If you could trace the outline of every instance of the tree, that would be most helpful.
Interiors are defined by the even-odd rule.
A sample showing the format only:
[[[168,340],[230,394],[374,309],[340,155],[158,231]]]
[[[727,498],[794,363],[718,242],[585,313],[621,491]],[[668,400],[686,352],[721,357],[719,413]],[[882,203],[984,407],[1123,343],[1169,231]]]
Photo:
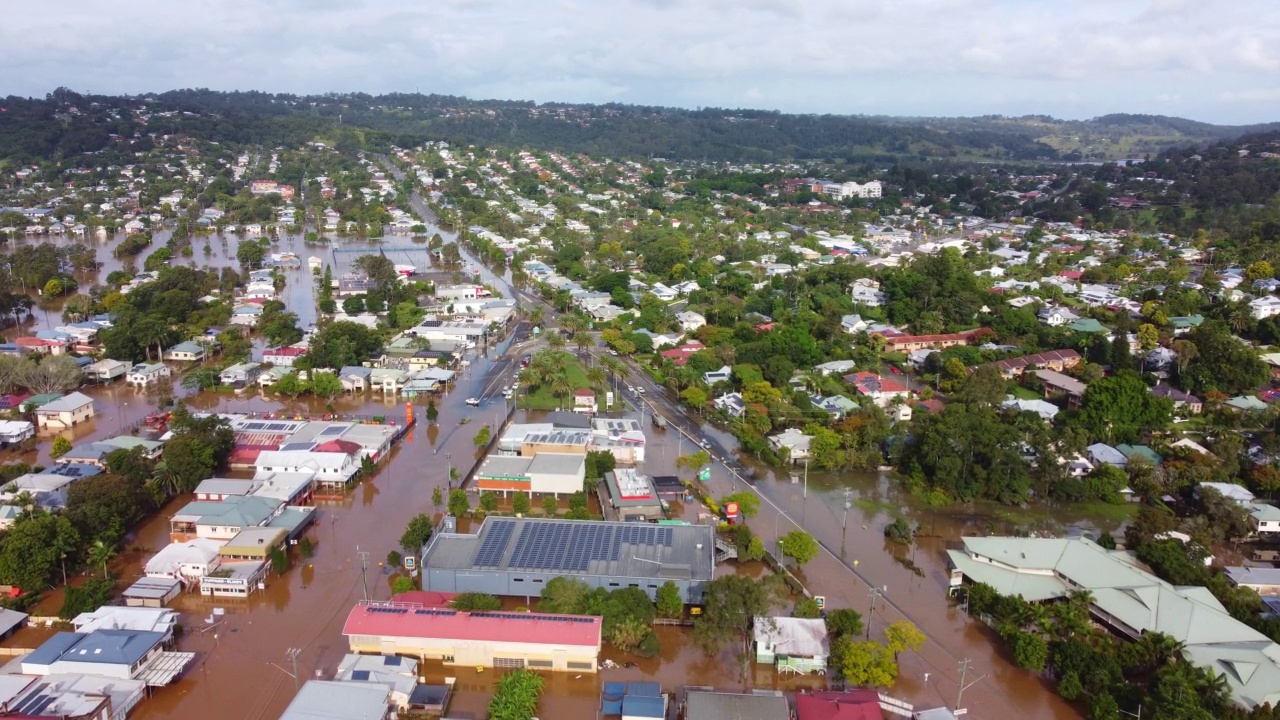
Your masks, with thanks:
[[[832,662],[850,685],[880,688],[889,688],[896,682],[898,667],[893,655],[888,649],[876,642],[856,640],[849,636],[840,636],[832,643],[831,654]]]
[[[1153,324],[1145,323],[1138,326],[1136,333],[1139,345],[1144,352],[1148,352],[1152,350],[1158,345],[1159,339],[1159,331]]]
[[[828,631],[837,636],[846,636],[855,637],[863,634],[863,624],[860,613],[852,609],[837,609],[829,612],[826,621]]]
[[[326,372],[312,372],[309,382],[309,388],[313,394],[319,397],[327,399],[331,399],[342,393],[344,388],[340,379],[335,374]]]
[[[1090,706],[1090,720],[1121,720],[1119,705],[1111,694],[1106,692],[1102,692],[1095,696]]]
[[[696,472],[704,466],[710,464],[710,454],[705,450],[700,450],[696,452],[678,457],[676,461],[677,468],[684,469]]]
[[[914,537],[914,531],[909,521],[902,517],[898,517],[891,523],[884,528],[884,534],[886,538],[896,543],[907,545],[911,543]]]
[[[488,707],[488,716],[490,720],[531,720],[536,713],[539,699],[544,683],[544,678],[533,671],[522,669],[517,669],[503,676],[496,684],[495,690]]]
[[[1049,652],[1048,645],[1040,635],[1015,629],[1010,633],[1012,637],[1009,640],[1014,661],[1020,667],[1038,672],[1043,670],[1048,662]]]
[[[424,513],[419,513],[410,520],[400,539],[400,547],[410,553],[418,553],[427,543],[433,533],[433,526],[430,517]]]
[[[557,513],[557,509],[558,505],[556,497],[552,495],[547,495],[542,500],[542,507],[544,514],[548,517],[554,517]]]
[[[719,505],[723,507],[732,502],[738,504],[739,513],[746,518],[751,518],[757,515],[760,505],[759,497],[755,493],[748,490],[742,490],[722,497],[719,501]]]
[[[21,384],[34,393],[63,393],[78,387],[83,379],[83,371],[71,356],[61,355],[42,359],[39,363],[24,364],[20,377]]]
[[[481,448],[487,446],[491,438],[491,430],[488,424],[483,424],[474,437],[473,442],[476,447]]]
[[[514,513],[521,516],[528,514],[530,509],[530,503],[529,496],[525,493],[516,491],[512,498],[512,508]]]
[[[782,554],[793,559],[799,565],[803,565],[815,558],[819,551],[819,546],[816,540],[807,532],[798,529],[789,532],[778,539]]]
[[[165,445],[162,456],[168,471],[173,473],[178,489],[184,492],[192,491],[200,482],[213,476],[218,464],[214,447],[198,434],[184,433],[175,434]]]
[[[1064,673],[1059,679],[1058,686],[1058,692],[1060,696],[1069,701],[1074,701],[1084,693],[1084,689],[1078,674],[1073,671]]]
[[[54,515],[44,512],[36,512],[20,518],[9,528],[0,547],[0,583],[16,586],[26,593],[38,593],[51,586],[54,577],[61,564],[63,555],[73,553],[80,545],[80,536],[66,515]]]
[[[610,452],[606,450],[593,450],[587,452],[585,459],[585,477],[588,482],[597,481],[616,467],[616,457]]]
[[[393,595],[398,595],[416,590],[416,586],[414,581],[411,577],[400,575],[393,579],[391,591]]]
[[[429,423],[435,423],[439,415],[439,411],[433,398],[428,403],[425,413],[427,419]]]
[[[109,579],[108,566],[109,561],[116,556],[117,552],[113,541],[110,541],[103,538],[96,538],[89,548],[86,560],[89,565],[93,567],[102,567],[103,579]]]
[[[711,581],[704,589],[703,612],[695,621],[691,637],[708,655],[714,654],[728,642],[737,642],[737,650],[749,650],[750,630],[754,617],[765,615],[772,603],[763,585],[756,580],[736,575],[726,575]]]
[[[442,490],[439,486],[433,487],[432,496],[432,505],[438,507],[443,501],[443,495]]]
[[[705,409],[708,400],[706,392],[699,387],[691,386],[680,393],[680,398],[685,405],[695,410],[700,412]]]
[[[63,436],[59,435],[54,438],[50,452],[50,456],[55,459],[61,457],[71,451],[73,447],[70,441]]]
[[[1271,279],[1275,277],[1275,272],[1271,263],[1265,260],[1259,260],[1249,265],[1245,270],[1245,279],[1251,283],[1261,280]]]
[[[490,594],[475,592],[464,592],[456,596],[450,603],[451,608],[462,611],[496,611],[502,609],[502,602],[500,598]]]
[[[663,618],[674,619],[682,616],[684,608],[684,601],[678,587],[673,581],[667,580],[657,590],[655,601],[657,615]]]
[[[68,586],[65,591],[63,606],[59,611],[59,617],[65,620],[70,620],[83,613],[92,612],[109,603],[113,592],[113,584],[109,579],[93,577],[78,586]]]
[[[885,645],[893,653],[896,661],[898,654],[905,651],[917,651],[926,642],[926,637],[914,624],[906,620],[901,620],[891,623],[885,630]]]
[[[469,499],[465,491],[461,489],[455,489],[450,491],[448,503],[448,510],[451,515],[458,517],[467,514],[470,509]]]
[[[802,598],[795,603],[792,613],[792,616],[796,618],[815,619],[821,617],[821,609],[815,599],[811,598]]]
[[[1113,443],[1131,443],[1136,441],[1144,430],[1164,428],[1171,418],[1172,402],[1166,398],[1159,397],[1150,392],[1138,374],[1130,370],[1122,370],[1114,375],[1097,381],[1087,387],[1080,413],[1076,419],[1078,425],[1086,429],[1092,439]]]

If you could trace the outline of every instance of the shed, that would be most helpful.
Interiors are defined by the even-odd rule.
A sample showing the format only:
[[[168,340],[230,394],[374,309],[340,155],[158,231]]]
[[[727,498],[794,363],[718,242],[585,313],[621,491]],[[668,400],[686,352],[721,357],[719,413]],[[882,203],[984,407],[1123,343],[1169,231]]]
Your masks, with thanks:
[[[128,606],[158,608],[164,607],[178,595],[181,589],[181,583],[176,579],[149,577],[143,577],[125,590],[122,594]]]

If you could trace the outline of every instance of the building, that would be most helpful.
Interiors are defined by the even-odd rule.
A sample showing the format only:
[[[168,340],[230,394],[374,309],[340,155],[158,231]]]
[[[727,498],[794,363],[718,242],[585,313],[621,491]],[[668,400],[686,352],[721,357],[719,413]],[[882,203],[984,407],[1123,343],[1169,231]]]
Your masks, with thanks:
[[[1280,509],[1273,505],[1255,502],[1245,505],[1250,517],[1250,522],[1258,536],[1265,540],[1280,537]]]
[[[245,599],[257,590],[266,588],[264,582],[269,566],[268,562],[256,560],[225,561],[224,559],[216,571],[201,578],[199,582],[201,595],[208,597],[216,597]]]
[[[202,360],[205,356],[205,348],[201,345],[193,341],[185,341],[166,350],[163,354],[163,359],[168,361],[189,362],[196,362]]]
[[[35,427],[31,422],[22,420],[0,420],[0,445],[7,446],[22,442],[35,436]]]
[[[405,655],[422,659],[442,660],[444,664],[471,667],[524,668],[572,672],[595,672],[601,647],[602,618],[597,616],[577,616],[503,612],[467,612],[441,608],[416,607],[408,604],[361,604],[352,609],[344,625],[343,634],[348,639],[351,652],[390,655]]]
[[[94,415],[94,409],[93,400],[84,394],[78,392],[74,392],[38,407],[35,411],[37,426],[40,430],[57,431],[68,429],[91,419]]]
[[[90,633],[60,632],[22,659],[21,669],[24,674],[37,675],[68,674],[85,674],[125,680],[138,679],[153,687],[166,685],[173,681],[194,657],[194,653],[166,652],[162,649],[167,636],[164,632],[115,629],[100,629]]]
[[[1198,397],[1186,392],[1164,384],[1158,384],[1151,389],[1152,393],[1159,397],[1167,398],[1172,401],[1175,412],[1183,412],[1193,415],[1199,415],[1203,410],[1203,401]]]
[[[292,367],[298,358],[306,354],[306,348],[295,346],[284,346],[286,347],[271,348],[264,351],[263,356],[263,362],[277,366]]]
[[[812,672],[825,672],[830,651],[826,625],[823,619],[809,619],[779,616],[775,617],[756,617],[753,622],[756,662],[774,665],[781,674],[787,672],[805,674]]]
[[[126,377],[127,384],[137,386],[148,386],[152,384],[167,381],[171,376],[171,369],[163,363],[140,363],[130,368]]]
[[[796,694],[796,720],[882,720],[885,716],[880,694],[874,690],[858,688],[841,692],[833,691],[801,692]],[[912,708],[898,701],[892,701],[892,706],[899,710],[905,710],[908,714]],[[904,716],[904,712],[894,712],[895,715]]]
[[[977,332],[976,329],[957,333],[922,335],[884,335],[888,349],[897,352],[910,352],[925,349],[941,350],[951,347],[968,345]]]
[[[1002,360],[990,363],[1006,377],[1012,378],[1021,376],[1026,369],[1047,369],[1061,372],[1078,366],[1081,361],[1081,357],[1077,351],[1068,349],[1058,350]]]
[[[385,685],[374,683],[310,680],[305,683],[278,720],[387,720],[391,715],[391,689]]]
[[[258,454],[254,465],[258,473],[284,472],[293,473],[314,473],[317,484],[344,485],[350,481],[360,469],[360,461],[357,456],[343,452],[316,452],[309,450],[265,450]],[[376,454],[372,459],[377,460]]]
[[[390,701],[399,710],[404,711],[409,709],[410,700],[418,684],[418,661],[405,657],[395,656],[347,654],[339,664],[333,680],[352,683],[373,683],[390,687]]]
[[[124,720],[129,714],[146,696],[147,684],[137,680],[128,680],[88,674],[52,674],[37,678],[14,674],[5,676],[2,703],[8,717],[34,720],[38,718],[65,718],[69,720]]]
[[[29,615],[7,608],[0,608],[0,640],[6,639],[27,625]]]
[[[126,589],[122,594],[128,607],[162,608],[179,595],[182,589],[181,581],[174,579],[143,577]]]
[[[516,492],[559,496],[563,494],[571,495],[582,490],[585,476],[585,455],[566,453],[543,453],[528,457],[489,456],[474,475],[475,486],[481,491],[500,492],[505,496],[509,493]]]
[[[964,537],[962,549],[949,550],[953,591],[967,582],[984,582],[1003,595],[1020,596],[1028,602],[1043,602],[1063,598],[1081,589],[1090,593],[1092,618],[1122,637],[1132,640],[1147,632],[1161,632],[1183,645],[1182,658],[1195,665],[1211,669],[1226,680],[1232,701],[1244,707],[1280,703],[1280,646],[1258,631],[1233,618],[1207,588],[1196,586],[1175,586],[1145,571],[1132,553],[1106,550],[1085,537],[1071,539],[995,537]]]
[[[759,691],[749,694],[727,693],[689,690],[686,695],[684,713],[684,718],[700,720],[788,720],[792,717],[787,698],[779,691]]]
[[[878,374],[864,371],[844,376],[844,380],[854,386],[858,394],[869,398],[878,406],[884,408],[896,401],[905,402],[910,396],[910,391],[906,386],[890,378],[882,377]]]
[[[1046,398],[1056,395],[1065,395],[1069,406],[1076,407],[1082,402],[1087,386],[1082,382],[1056,371],[1044,369],[1037,369],[1034,373],[1041,383]]]
[[[171,517],[171,541],[182,542],[198,537],[210,539],[225,543],[246,528],[264,526],[281,511],[283,504],[277,500],[252,496],[244,497],[231,497],[219,502],[205,502],[197,501],[189,503]]]
[[[110,382],[126,375],[130,369],[129,363],[120,360],[102,359],[89,365],[84,371],[87,378],[93,381],[103,383]]]
[[[604,474],[604,482],[597,486],[604,491],[600,495],[606,518],[633,522],[658,520],[665,517],[663,505],[653,481],[647,476],[636,472],[635,468],[618,468]]]
[[[196,501],[220,502],[231,497],[239,497],[251,495],[262,485],[261,481],[246,479],[220,478],[210,478],[200,482],[194,492]]]
[[[1233,566],[1224,568],[1225,575],[1233,586],[1250,588],[1260,595],[1270,597],[1280,597],[1280,568],[1268,567],[1249,567]]]
[[[159,632],[165,636],[161,644],[168,644],[172,642],[180,618],[178,611],[166,609],[105,605],[95,610],[79,614],[71,621],[76,633],[91,633],[102,629]]]
[[[254,362],[245,362],[232,365],[222,370],[218,377],[221,384],[239,387],[246,387],[252,384],[261,372],[261,364]]]
[[[808,462],[810,456],[810,443],[813,437],[793,428],[789,428],[782,432],[767,437],[768,442],[775,452],[781,456],[789,459],[794,465],[802,461]]]
[[[185,542],[171,543],[154,555],[144,566],[144,571],[147,577],[179,580],[185,585],[197,584],[201,578],[217,570],[221,561],[219,551],[222,544],[218,541],[206,538],[196,538]]]
[[[661,526],[623,522],[494,517],[489,516],[474,535],[438,531],[422,550],[421,563],[424,575],[424,589],[445,592],[483,592],[503,596],[537,597],[548,580],[562,575],[610,590],[622,587],[639,587],[652,598],[664,581],[673,580],[687,603],[699,603],[705,585],[714,578],[714,530],[708,525]]]

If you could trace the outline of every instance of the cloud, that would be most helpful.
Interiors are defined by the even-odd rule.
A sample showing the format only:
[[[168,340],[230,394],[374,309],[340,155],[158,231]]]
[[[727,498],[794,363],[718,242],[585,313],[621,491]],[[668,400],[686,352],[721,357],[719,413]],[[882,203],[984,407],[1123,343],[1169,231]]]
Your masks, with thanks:
[[[1280,4],[1270,0],[916,0],[844,0],[828,4],[791,0],[431,0],[221,0],[214,2],[63,0],[55,17],[37,3],[14,4],[0,29],[7,71],[0,92],[41,95],[61,84],[81,91],[138,93],[185,86],[289,92],[364,91],[420,91],[523,99],[718,106],[767,101],[793,111],[858,112],[872,104],[877,112],[940,114],[1066,112],[1085,115],[1153,108],[1209,119],[1231,119],[1214,100],[1273,84],[1280,60]]]

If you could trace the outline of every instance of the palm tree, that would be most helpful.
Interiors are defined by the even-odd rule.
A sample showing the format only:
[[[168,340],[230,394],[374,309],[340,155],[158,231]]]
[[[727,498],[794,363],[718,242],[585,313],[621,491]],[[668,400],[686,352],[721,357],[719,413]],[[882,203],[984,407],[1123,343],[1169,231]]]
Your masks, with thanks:
[[[1248,307],[1242,304],[1234,308],[1230,314],[1228,322],[1232,330],[1237,333],[1245,331],[1252,324],[1252,316]]]
[[[104,579],[108,579],[108,563],[116,554],[115,545],[100,538],[95,540],[88,550],[88,560],[89,564],[96,567],[101,565]]]
[[[579,332],[575,332],[572,337],[574,344],[577,346],[579,353],[585,352],[586,349],[594,344],[594,338],[587,332],[581,331]]]
[[[149,483],[160,499],[172,497],[181,492],[181,481],[178,475],[164,460],[160,460],[154,465],[152,476]]]
[[[534,307],[529,314],[529,321],[535,326],[540,326],[543,322],[545,315],[545,311],[543,307],[539,305]]]
[[[565,338],[558,332],[552,332],[547,334],[547,338],[546,339],[548,347],[554,350],[560,350],[564,348],[565,344]]]
[[[607,378],[605,371],[600,365],[596,365],[589,368],[586,372],[586,378],[593,388],[600,390],[604,389]]]
[[[23,490],[13,496],[8,504],[22,508],[22,515],[29,515],[33,512],[36,504],[36,498],[29,490]],[[11,492],[14,486],[10,485],[7,489]]]

